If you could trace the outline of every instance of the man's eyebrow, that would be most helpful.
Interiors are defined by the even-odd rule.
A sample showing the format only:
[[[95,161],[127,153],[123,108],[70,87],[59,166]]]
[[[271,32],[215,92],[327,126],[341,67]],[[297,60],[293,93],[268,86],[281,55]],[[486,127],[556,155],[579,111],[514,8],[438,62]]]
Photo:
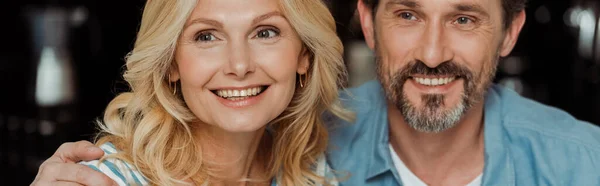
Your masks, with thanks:
[[[489,15],[482,6],[478,4],[468,3],[457,3],[459,4],[454,4],[453,6],[456,11],[463,12],[471,12],[479,14],[486,16],[490,16]]]
[[[453,5],[452,5],[455,10],[455,11],[462,12],[471,12],[483,15],[489,17],[488,13],[481,5],[473,3],[458,3]],[[392,7],[395,5],[399,5],[415,9],[422,8],[422,6],[418,1],[414,0],[391,0],[386,3],[384,8],[387,8]]]
[[[420,8],[421,6],[418,1],[412,0],[389,0],[385,5],[385,7],[390,7],[394,5],[400,5],[405,6],[411,8]]]

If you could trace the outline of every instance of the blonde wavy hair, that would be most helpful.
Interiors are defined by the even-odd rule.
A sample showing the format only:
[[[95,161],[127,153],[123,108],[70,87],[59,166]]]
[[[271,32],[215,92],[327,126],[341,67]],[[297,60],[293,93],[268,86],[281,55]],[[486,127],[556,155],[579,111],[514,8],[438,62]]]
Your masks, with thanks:
[[[109,157],[120,159],[132,164],[154,185],[172,185],[185,183],[182,179],[200,185],[213,176],[201,156],[202,149],[193,131],[195,126],[189,124],[196,118],[186,106],[180,94],[174,94],[167,74],[175,67],[174,56],[179,38],[186,21],[196,5],[196,0],[148,0],[145,6],[141,24],[134,49],[127,57],[124,78],[130,85],[131,91],[119,95],[110,102],[105,111],[103,122],[99,122],[100,130],[96,144],[112,142],[121,152]],[[322,155],[327,147],[328,134],[321,116],[326,112],[350,121],[353,115],[342,108],[338,99],[338,91],[346,74],[342,57],[343,47],[335,31],[335,22],[329,10],[321,0],[280,0],[280,10],[298,34],[310,56],[310,66],[304,88],[298,87],[288,108],[270,124],[273,134],[271,154],[261,155],[269,157],[268,169],[270,177],[276,177],[280,185],[312,185],[325,182],[324,178],[317,176],[311,169],[318,157]]]

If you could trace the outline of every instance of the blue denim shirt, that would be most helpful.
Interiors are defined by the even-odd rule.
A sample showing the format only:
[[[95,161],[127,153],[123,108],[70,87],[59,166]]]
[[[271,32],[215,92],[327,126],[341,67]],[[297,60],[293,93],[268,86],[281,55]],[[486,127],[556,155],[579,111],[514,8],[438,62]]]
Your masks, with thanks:
[[[489,89],[485,99],[484,129],[485,161],[482,184],[507,186],[520,185],[556,185],[561,186],[570,185],[585,186],[600,185],[600,129],[592,124],[577,120],[565,112],[527,99],[508,89],[494,85]],[[339,178],[341,186],[402,185],[402,181],[394,167],[388,146],[388,124],[386,102],[381,85],[376,81],[372,81],[350,90],[350,94],[341,95],[345,106],[357,113],[355,123],[348,123],[341,121],[334,121],[330,135],[330,147],[327,154],[331,167],[336,171],[349,173],[349,178]]]

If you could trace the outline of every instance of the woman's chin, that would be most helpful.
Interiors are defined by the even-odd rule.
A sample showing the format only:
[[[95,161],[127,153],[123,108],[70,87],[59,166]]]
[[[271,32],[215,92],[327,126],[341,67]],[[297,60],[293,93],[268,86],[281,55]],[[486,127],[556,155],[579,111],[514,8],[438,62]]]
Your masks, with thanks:
[[[249,120],[245,121],[247,122],[238,122],[240,123],[234,122],[229,122],[225,124],[219,125],[219,127],[225,131],[233,133],[242,133],[255,132],[257,131],[265,128],[267,122],[260,122],[265,124],[257,124],[258,122],[248,122]]]

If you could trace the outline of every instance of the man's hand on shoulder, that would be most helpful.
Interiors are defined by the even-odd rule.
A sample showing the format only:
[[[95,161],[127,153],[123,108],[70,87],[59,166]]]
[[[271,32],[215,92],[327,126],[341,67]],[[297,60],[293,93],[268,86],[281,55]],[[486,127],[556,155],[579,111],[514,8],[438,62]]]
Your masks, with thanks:
[[[98,147],[87,141],[80,141],[78,142],[71,142],[62,144],[52,156],[41,164],[39,168],[38,173],[31,186],[53,186],[58,185],[63,186],[80,185],[103,186],[108,186],[117,185],[114,181],[107,176],[84,165],[76,164],[80,161],[87,161],[100,159],[105,153]]]

